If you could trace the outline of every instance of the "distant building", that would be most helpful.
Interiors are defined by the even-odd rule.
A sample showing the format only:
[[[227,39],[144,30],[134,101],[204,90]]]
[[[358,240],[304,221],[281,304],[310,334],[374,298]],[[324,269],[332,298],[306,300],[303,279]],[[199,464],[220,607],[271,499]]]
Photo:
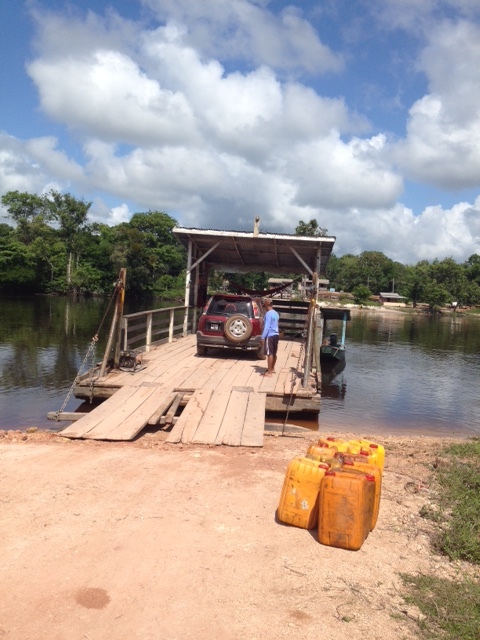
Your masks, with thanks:
[[[379,297],[379,302],[385,306],[392,306],[401,307],[405,306],[405,301],[404,303],[405,298],[396,293],[392,292],[380,292]]]
[[[268,278],[268,285],[269,289],[274,289],[280,287],[285,286],[285,288],[273,294],[272,293],[272,297],[285,298],[289,299],[292,297],[293,289],[293,279],[277,278]]]

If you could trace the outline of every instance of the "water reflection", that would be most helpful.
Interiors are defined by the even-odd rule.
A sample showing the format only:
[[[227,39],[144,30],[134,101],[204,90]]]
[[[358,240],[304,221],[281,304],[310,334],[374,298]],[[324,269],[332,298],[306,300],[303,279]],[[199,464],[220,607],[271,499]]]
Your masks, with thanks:
[[[480,317],[446,316],[438,318],[398,313],[360,313],[354,314],[347,328],[347,349],[348,393],[341,403],[324,395],[320,417],[320,429],[325,430],[359,430],[368,433],[402,433],[411,432],[448,435],[480,434],[480,404],[477,391],[480,362]]]
[[[328,398],[343,399],[346,393],[346,378],[343,374],[346,367],[346,359],[336,363],[321,363],[321,391],[322,399]]]
[[[50,426],[46,418],[47,412],[60,408],[67,391],[75,377],[91,340],[105,311],[106,306],[104,300],[89,300],[37,296],[29,298],[14,298],[2,297],[0,309],[0,390],[2,397],[0,424],[3,428],[35,425]],[[66,410],[73,410],[80,403],[73,398]]]
[[[352,310],[352,320],[348,323],[346,336],[347,354],[342,368],[322,369],[322,406],[319,419],[320,431],[352,431],[365,433],[410,432],[449,435],[480,434],[480,401],[478,391],[480,368],[480,318],[455,315],[436,318],[398,313],[361,312]],[[49,428],[53,425],[46,418],[47,413],[60,408],[107,309],[109,301],[39,297],[24,299],[2,297],[0,301],[0,428],[16,428],[36,425]],[[111,319],[111,312],[105,319],[106,329],[101,333],[97,353],[97,360],[101,359]],[[74,411],[81,402],[72,399],[66,407],[67,411]],[[318,430],[318,423],[305,425]],[[142,310],[132,306],[128,311]]]

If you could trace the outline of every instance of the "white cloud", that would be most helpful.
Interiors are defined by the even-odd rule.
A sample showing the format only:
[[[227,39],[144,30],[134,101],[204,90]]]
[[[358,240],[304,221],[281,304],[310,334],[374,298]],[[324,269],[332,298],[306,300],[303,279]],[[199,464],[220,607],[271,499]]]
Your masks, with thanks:
[[[315,218],[337,238],[336,254],[377,249],[402,262],[451,255],[460,260],[480,250],[480,200],[443,209],[441,205],[414,212],[400,204],[404,175],[445,188],[480,187],[480,44],[480,27],[469,22],[447,23],[428,29],[428,41],[417,67],[428,79],[428,93],[412,99],[405,139],[395,143],[388,132],[376,131],[363,115],[351,112],[347,98],[323,94],[304,83],[307,75],[341,70],[342,58],[327,48],[299,10],[290,8],[276,15],[269,11],[274,2],[238,0],[144,0],[143,4],[155,11],[160,24],[128,22],[112,11],[102,18],[92,12],[65,16],[37,12],[37,54],[27,68],[39,94],[41,111],[70,134],[68,149],[75,148],[75,158],[63,150],[61,141],[49,135],[22,141],[9,136],[0,137],[0,190],[44,192],[53,185],[93,201],[91,217],[114,225],[129,219],[133,210],[162,209],[187,226],[251,230],[255,215],[260,215],[262,230],[292,232],[300,219]],[[417,26],[432,25],[433,2],[386,0],[383,9],[390,17],[389,27],[411,28],[421,10]],[[465,0],[461,7],[465,13],[473,7]]]
[[[301,10],[293,5],[286,8],[277,16],[259,3],[242,0],[203,0],[199,3],[188,0],[143,0],[156,14],[159,19],[166,22],[175,21],[181,24],[188,24],[186,42],[206,56],[218,57],[224,60],[248,61],[255,66],[267,65],[275,69],[290,72],[296,71],[316,74],[328,71],[338,71],[344,67],[341,56],[332,52],[329,47],[323,44],[309,22],[303,18]]]
[[[444,209],[440,206],[428,207],[417,216],[411,210],[399,203],[392,208],[383,210],[355,209],[341,212],[332,218],[332,224],[328,226],[329,233],[337,236],[335,251],[339,256],[348,253],[358,254],[367,250],[378,251],[381,246],[381,251],[393,260],[408,264],[413,264],[424,259],[431,261],[436,258],[453,257],[457,262],[462,262],[475,253],[480,253],[480,195],[473,204],[464,202],[457,204],[450,209]]]
[[[380,209],[394,204],[402,189],[402,178],[390,170],[383,160],[383,149],[385,142],[384,136],[376,136],[369,140],[355,138],[346,144],[334,132],[330,136],[299,147],[288,157],[286,174],[290,176],[297,186],[296,203],[327,209],[354,207],[365,207],[375,209]]]
[[[392,29],[399,29],[419,35],[428,34],[435,23],[449,16],[474,20],[480,16],[480,6],[477,0],[366,0],[374,18],[379,21],[383,28]]]
[[[22,192],[26,191],[32,193],[45,193],[49,190],[59,188],[59,178],[53,176],[43,164],[41,158],[31,152],[31,148],[36,146],[35,140],[24,142],[0,131],[0,194],[17,190]],[[41,145],[40,141],[36,142]]]
[[[128,206],[124,203],[120,205],[111,209],[108,220],[108,224],[115,225],[126,222],[131,218],[131,213]]]
[[[395,156],[406,175],[417,181],[425,181],[443,188],[455,190],[480,186],[480,26],[460,21],[456,24],[445,23],[431,33],[429,44],[421,55],[420,66],[428,76],[430,93],[416,102],[410,110],[406,139],[400,143],[395,151]]]
[[[41,104],[46,113],[57,121],[105,139],[115,140],[136,144],[169,143],[194,139],[194,130],[191,111],[183,95],[168,90],[162,90],[156,81],[146,77],[132,59],[116,51],[97,51],[90,55],[86,53],[78,58],[69,57],[60,59],[39,59],[29,65],[29,73],[39,89]]]

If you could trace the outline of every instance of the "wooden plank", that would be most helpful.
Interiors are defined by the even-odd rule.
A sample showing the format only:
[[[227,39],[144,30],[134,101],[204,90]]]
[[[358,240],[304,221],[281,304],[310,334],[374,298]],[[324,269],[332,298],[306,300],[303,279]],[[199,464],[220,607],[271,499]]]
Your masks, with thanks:
[[[245,416],[240,445],[245,446],[259,447],[263,446],[266,400],[266,393],[248,393],[248,404]]]
[[[238,372],[232,384],[236,387],[245,386],[249,386],[253,390],[250,380],[258,375],[256,369],[256,364],[255,362],[248,366],[244,364],[236,369]]]
[[[209,379],[220,365],[220,361],[216,359],[211,359],[207,360],[204,358],[202,362],[195,369],[191,370],[190,374],[183,380],[182,385],[189,388],[198,388],[202,387],[204,382]]]
[[[47,419],[54,421],[70,421],[68,422],[76,421],[83,417],[84,417],[85,413],[77,412],[64,412],[58,413],[57,411],[47,412]]]
[[[199,424],[191,441],[197,443],[210,444],[214,442],[223,419],[230,396],[231,389],[218,389],[213,392],[202,419]]]
[[[165,417],[165,424],[171,424],[173,420],[173,419],[183,397],[183,393],[182,392],[178,392],[174,395],[174,399]]]
[[[191,437],[194,433],[203,416],[212,394],[211,390],[200,389],[194,392],[192,396],[184,410],[166,439],[166,443],[177,443],[182,441],[187,442],[191,442]],[[185,441],[183,439],[185,431]]]
[[[175,394],[172,392],[165,397],[157,408],[155,412],[151,415],[147,422],[148,425],[153,426],[159,423],[161,418],[171,405],[175,398]]]
[[[215,440],[215,444],[224,444],[230,446],[238,446],[240,445],[245,416],[248,403],[249,391],[242,390],[242,387],[232,389],[225,413],[217,435]]]
[[[115,427],[107,432],[107,426],[103,424],[93,431],[88,434],[87,438],[95,439],[114,440],[132,440],[147,424],[149,419],[157,409],[160,403],[164,401],[165,396],[171,395],[171,390],[164,390],[161,396],[158,392],[158,389],[153,389],[153,392],[140,403],[138,391],[134,399],[135,405],[130,401],[125,409],[125,416],[123,421],[119,421]]]
[[[290,369],[286,368],[282,368],[279,373],[277,379],[274,390],[275,393],[285,393],[285,387],[291,380],[291,373]]]
[[[274,392],[278,376],[278,372],[269,377],[261,376],[261,381],[258,387],[258,390],[264,392]]]
[[[284,381],[283,389],[279,387],[278,392],[283,394],[289,395],[296,390],[301,382],[301,377],[295,369],[290,369],[287,376]],[[274,391],[277,392],[277,386]]]
[[[159,402],[158,388],[150,387],[124,387],[124,389],[130,391],[130,396],[114,407],[110,414],[106,416],[92,429],[83,435],[84,438],[91,439],[110,439],[109,436],[120,427],[124,430],[126,424],[131,425],[124,436],[112,438],[114,439],[131,439],[144,427],[148,419],[154,412]],[[149,415],[143,420],[143,415],[140,411],[140,407],[153,396]],[[133,435],[129,435],[131,431]]]
[[[220,364],[211,377],[206,378],[202,384],[202,388],[214,390],[218,388],[222,383],[225,378],[227,372],[231,370],[234,366],[236,361],[229,359],[227,360],[219,360]]]
[[[115,408],[131,396],[132,392],[131,388],[125,387],[120,389],[112,396],[103,402],[93,410],[84,416],[73,425],[72,424],[58,434],[70,438],[80,438],[100,424],[102,420],[111,415]]]

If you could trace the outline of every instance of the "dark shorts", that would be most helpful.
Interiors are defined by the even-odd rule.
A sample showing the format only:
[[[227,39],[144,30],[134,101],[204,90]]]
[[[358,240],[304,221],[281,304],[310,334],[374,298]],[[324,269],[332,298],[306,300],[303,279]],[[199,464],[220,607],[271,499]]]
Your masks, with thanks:
[[[278,334],[273,336],[270,336],[265,339],[265,353],[268,357],[268,355],[276,356],[277,354],[279,338]]]

